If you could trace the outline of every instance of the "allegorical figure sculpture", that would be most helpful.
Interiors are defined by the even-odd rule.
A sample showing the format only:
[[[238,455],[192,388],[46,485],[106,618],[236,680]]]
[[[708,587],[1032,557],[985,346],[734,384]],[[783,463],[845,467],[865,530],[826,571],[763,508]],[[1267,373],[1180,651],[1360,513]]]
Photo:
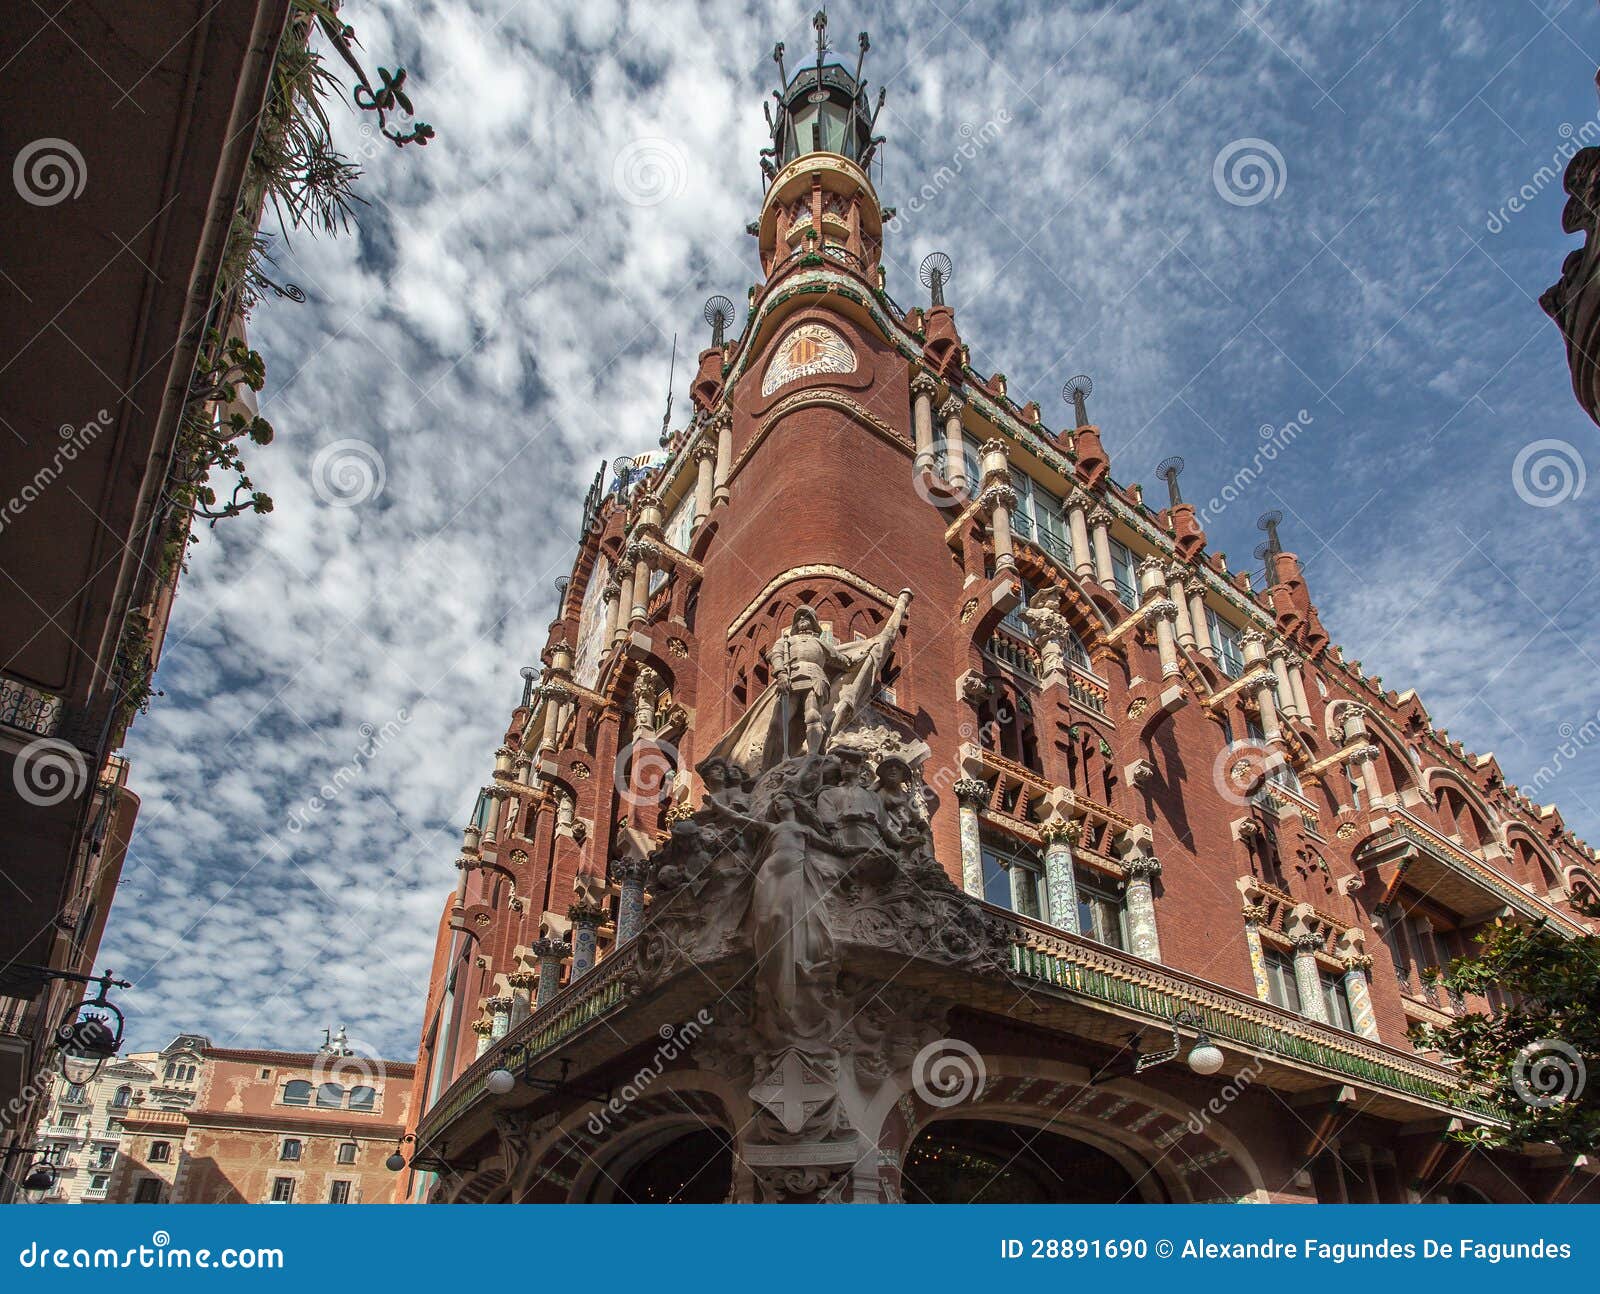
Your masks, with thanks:
[[[789,633],[776,639],[771,654],[774,682],[778,690],[783,758],[803,752],[789,749],[790,736],[796,716],[803,722],[804,753],[811,755],[821,754],[826,740],[832,711],[834,682],[848,670],[852,661],[822,636],[820,622],[810,607],[800,607],[794,612]]]

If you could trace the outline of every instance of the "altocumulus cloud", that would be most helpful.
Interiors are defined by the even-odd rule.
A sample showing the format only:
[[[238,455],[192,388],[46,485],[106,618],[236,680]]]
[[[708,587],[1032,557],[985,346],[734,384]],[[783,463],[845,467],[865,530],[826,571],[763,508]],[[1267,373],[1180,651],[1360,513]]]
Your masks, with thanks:
[[[410,1056],[458,831],[553,609],[552,581],[569,563],[581,494],[601,459],[654,445],[672,336],[697,351],[700,302],[714,291],[741,301],[758,268],[743,224],[755,215],[771,42],[785,40],[793,68],[812,44],[807,5],[349,1],[345,11],[372,57],[403,64],[437,139],[424,151],[365,150],[360,232],[279,247],[279,268],[310,300],[262,306],[253,333],[271,368],[264,404],[280,435],[251,465],[278,510],[205,533],[182,586],[154,705],[130,743],[143,811],[103,958],[139,981],[129,998],[138,1046],[196,1027],[220,1041],[304,1048],[335,1022],[397,1057]],[[1052,392],[1080,370],[1095,377],[1094,409],[1121,480],[1150,479],[1160,457],[1184,453],[1191,497],[1208,497],[1256,454],[1258,430],[1312,412],[1306,433],[1212,524],[1212,544],[1248,554],[1256,512],[1279,506],[1332,632],[1393,686],[1417,685],[1441,724],[1527,781],[1559,740],[1557,726],[1600,708],[1600,676],[1581,631],[1600,611],[1594,580],[1554,556],[1578,542],[1580,505],[1530,509],[1512,491],[1511,459],[1534,436],[1568,439],[1596,464],[1592,429],[1570,400],[1558,339],[1534,303],[1565,255],[1555,186],[1489,239],[1483,222],[1560,147],[1560,127],[1593,117],[1593,14],[1474,6],[1107,5],[833,6],[835,39],[849,57],[858,27],[873,33],[869,75],[889,85],[880,193],[889,205],[926,192],[887,247],[890,292],[913,302],[917,259],[940,247],[957,263],[949,295],[980,371],[1002,370],[1058,424]],[[1218,192],[1215,159],[1237,140],[1266,140],[1283,162],[1269,198],[1239,206]],[[383,479],[349,507],[318,492],[313,463],[340,440],[371,446]],[[1581,833],[1600,838],[1592,751],[1548,787]],[[367,143],[351,113],[338,126],[353,154]]]

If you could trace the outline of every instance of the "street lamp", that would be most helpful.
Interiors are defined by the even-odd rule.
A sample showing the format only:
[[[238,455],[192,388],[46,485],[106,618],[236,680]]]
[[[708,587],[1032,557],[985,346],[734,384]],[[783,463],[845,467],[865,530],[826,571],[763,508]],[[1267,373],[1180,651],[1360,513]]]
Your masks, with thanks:
[[[83,1000],[68,1013],[56,1030],[55,1037],[60,1054],[60,1071],[67,1082],[81,1085],[89,1083],[97,1076],[105,1061],[116,1055],[121,1046],[126,1022],[122,1011],[108,999],[111,987],[131,988],[130,981],[116,980],[109,971],[96,978],[55,971],[55,976],[98,985],[98,993],[92,998]]]
[[[20,1189],[33,1197],[35,1202],[56,1185],[58,1178],[58,1162],[56,1158],[61,1148],[51,1147],[40,1150],[34,1147],[12,1146],[0,1153],[0,1164],[9,1162],[12,1158],[30,1155],[39,1156],[27,1168],[19,1183]]]
[[[1224,1062],[1224,1055],[1210,1038],[1200,1017],[1191,1011],[1181,1010],[1170,1019],[1171,1045],[1156,1052],[1141,1053],[1139,1049],[1140,1035],[1136,1033],[1130,1036],[1129,1045],[1133,1054],[1127,1060],[1107,1066],[1090,1079],[1092,1085],[1118,1078],[1132,1076],[1175,1059],[1182,1050],[1182,1029],[1195,1033],[1195,1042],[1189,1051],[1186,1062],[1193,1073],[1200,1076],[1210,1076],[1219,1072]]]

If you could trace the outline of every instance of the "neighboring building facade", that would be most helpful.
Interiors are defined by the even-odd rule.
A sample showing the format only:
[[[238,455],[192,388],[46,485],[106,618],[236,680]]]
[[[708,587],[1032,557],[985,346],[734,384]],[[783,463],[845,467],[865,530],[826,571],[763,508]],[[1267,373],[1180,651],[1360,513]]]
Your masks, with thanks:
[[[182,1111],[143,1106],[123,1117],[124,1134],[106,1199],[115,1203],[386,1203],[394,1201],[396,1177],[384,1164],[399,1143],[408,1119],[413,1066],[357,1056],[335,1039],[330,1048],[312,1053],[206,1047],[201,1056],[200,1087],[192,1104]]]
[[[191,1106],[199,1085],[204,1050],[211,1045],[203,1035],[183,1034],[159,1052],[130,1053],[107,1063],[91,1082],[77,1086],[55,1075],[37,1134],[39,1148],[50,1151],[56,1170],[56,1186],[39,1200],[44,1203],[104,1202],[127,1135],[127,1122],[158,1111],[170,1116]]]
[[[1508,782],[1492,755],[1474,755],[1436,728],[1415,692],[1389,690],[1329,641],[1296,559],[1269,529],[1265,590],[1213,553],[1173,474],[1164,506],[1119,482],[1077,382],[1073,425],[1049,429],[1038,406],[970,367],[937,258],[924,266],[932,303],[906,310],[883,290],[884,211],[869,179],[874,111],[864,85],[820,51],[783,86],[756,235],[764,273],[739,336],[724,338],[725,309],[691,384],[694,417],[636,470],[598,478],[583,506],[581,546],[537,676],[514,711],[457,858],[458,884],[441,917],[419,1051],[405,1199],[467,1201],[781,1200],[1338,1201],[1596,1199],[1591,1164],[1569,1156],[1473,1152],[1442,1134],[1496,1117],[1491,1106],[1408,1040],[1407,1027],[1496,1003],[1450,1000],[1433,977],[1492,920],[1541,921],[1575,939],[1593,936],[1570,896],[1597,893],[1595,852]]]

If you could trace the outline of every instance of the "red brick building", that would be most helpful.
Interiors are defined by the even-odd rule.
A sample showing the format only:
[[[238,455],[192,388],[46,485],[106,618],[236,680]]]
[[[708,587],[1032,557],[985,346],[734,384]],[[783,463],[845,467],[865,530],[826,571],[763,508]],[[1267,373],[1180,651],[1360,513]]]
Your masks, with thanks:
[[[1269,524],[1268,588],[1226,568],[1172,474],[1159,500],[1113,478],[1114,434],[1089,422],[1087,382],[1071,386],[1074,418],[1051,428],[1036,401],[971,368],[938,257],[923,265],[930,303],[902,308],[883,286],[885,211],[869,179],[875,107],[859,73],[829,61],[819,54],[784,82],[755,234],[764,276],[737,337],[723,302],[692,382],[693,418],[632,468],[598,476],[581,512],[583,540],[537,673],[510,720],[457,859],[458,885],[442,913],[418,1059],[404,1198],[471,1201],[773,1200],[1316,1201],[1594,1198],[1589,1165],[1570,1156],[1471,1152],[1444,1133],[1497,1115],[1406,1030],[1494,1002],[1450,1000],[1432,979],[1486,921],[1544,921],[1578,939],[1593,933],[1568,898],[1595,889],[1595,853],[1482,757],[1437,730],[1415,692],[1386,689],[1329,639],[1294,556]]]
[[[395,1196],[395,1176],[384,1164],[399,1142],[408,1120],[413,1068],[410,1064],[370,1060],[337,1047],[313,1053],[207,1047],[202,1054],[200,1091],[189,1109],[131,1108],[121,1116],[123,1134],[106,1201],[117,1203],[391,1203]]]

